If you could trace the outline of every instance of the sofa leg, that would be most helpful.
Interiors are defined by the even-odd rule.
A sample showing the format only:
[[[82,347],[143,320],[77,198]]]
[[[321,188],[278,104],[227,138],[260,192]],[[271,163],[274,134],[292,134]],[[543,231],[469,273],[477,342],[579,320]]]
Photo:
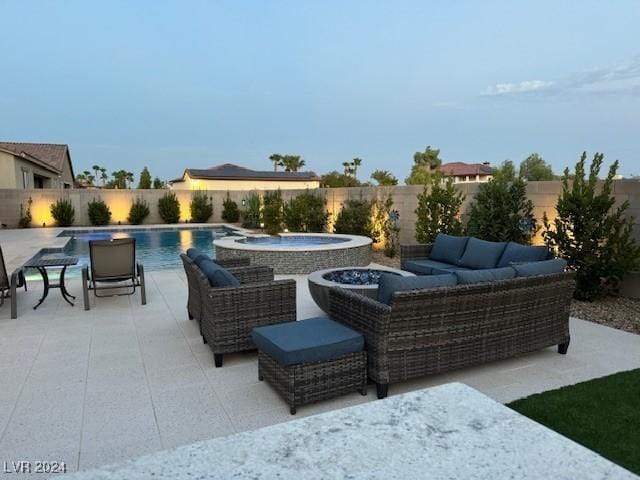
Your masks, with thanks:
[[[215,354],[214,352],[214,359],[215,367],[217,368],[222,367],[223,363],[223,354]]]
[[[202,334],[203,343],[206,344],[207,344],[207,340],[205,336],[203,335]]]
[[[376,390],[378,399],[382,399],[387,397],[388,393],[388,383],[380,384],[382,383],[376,383]]]
[[[194,318],[194,317],[188,310],[188,316],[189,320],[193,320]]]
[[[295,415],[297,410],[295,406],[291,406],[290,409],[290,413],[291,415]]]
[[[366,391],[368,390],[366,386],[364,387],[360,390],[360,394],[363,396],[366,396],[368,392]]]
[[[567,353],[569,347],[570,341],[570,339],[567,339],[567,341],[563,343],[558,345],[558,353],[563,355]]]

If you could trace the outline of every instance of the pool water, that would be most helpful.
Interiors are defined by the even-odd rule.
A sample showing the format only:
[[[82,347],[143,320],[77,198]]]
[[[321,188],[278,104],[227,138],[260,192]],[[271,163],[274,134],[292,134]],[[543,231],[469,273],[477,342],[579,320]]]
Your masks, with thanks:
[[[89,240],[103,240],[132,237],[136,239],[136,260],[144,265],[145,270],[156,270],[181,268],[182,264],[179,255],[189,248],[197,248],[215,259],[215,249],[212,240],[228,235],[228,231],[221,229],[171,229],[104,231],[65,231],[60,236],[71,236],[71,239],[64,248],[64,254],[80,257],[79,264],[89,265]]]

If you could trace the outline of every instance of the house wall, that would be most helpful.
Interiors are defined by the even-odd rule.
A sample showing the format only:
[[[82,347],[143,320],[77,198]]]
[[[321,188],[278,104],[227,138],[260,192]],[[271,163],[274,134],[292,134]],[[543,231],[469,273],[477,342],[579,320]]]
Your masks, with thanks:
[[[267,190],[275,190],[279,189],[284,190],[315,189],[320,187],[320,181],[296,181],[242,180],[215,180],[193,179],[187,174],[184,182],[177,182],[170,186],[172,190],[217,190],[228,191]]]
[[[65,169],[60,176],[23,158],[0,151],[0,188],[19,189],[24,189],[23,182],[23,171],[27,171],[28,181],[28,188],[35,188],[35,181],[34,176],[44,177],[44,188],[51,189],[64,188],[64,182],[73,185],[73,179],[71,172],[70,163],[66,162]]]
[[[88,225],[87,204],[92,198],[102,198],[112,210],[112,224],[125,223],[130,206],[136,197],[141,197],[149,203],[151,213],[146,223],[163,223],[158,214],[157,201],[167,190],[80,190],[32,189],[26,190],[0,189],[0,222],[12,227],[17,226],[20,214],[20,204],[26,205],[30,196],[33,201],[32,208],[33,226],[52,225],[53,223],[49,210],[50,205],[59,198],[69,198],[75,207],[76,213],[75,226]],[[394,208],[400,212],[400,238],[402,243],[409,243],[414,241],[417,201],[417,195],[424,189],[420,186],[397,186],[393,187],[365,187],[322,189],[314,190],[327,198],[327,208],[333,218],[338,213],[344,201],[351,198],[361,198],[370,199],[392,193],[394,200]],[[555,215],[555,207],[558,196],[561,192],[561,182],[557,181],[529,182],[527,192],[534,205],[534,213],[540,223],[545,212],[552,220]],[[630,205],[628,214],[640,220],[640,180],[620,180],[614,182],[613,190],[617,203],[628,201]],[[222,204],[227,194],[226,190],[207,191],[214,206],[213,222],[221,222]],[[462,216],[466,218],[471,200],[479,188],[479,184],[468,183],[455,185],[466,196],[462,208]],[[175,190],[181,205],[181,220],[190,219],[189,206],[192,192],[187,190]],[[229,190],[230,197],[241,206],[242,199],[252,192]],[[282,190],[283,199],[287,200],[299,194],[299,190]],[[640,227],[636,224],[634,232],[635,239],[640,243]]]

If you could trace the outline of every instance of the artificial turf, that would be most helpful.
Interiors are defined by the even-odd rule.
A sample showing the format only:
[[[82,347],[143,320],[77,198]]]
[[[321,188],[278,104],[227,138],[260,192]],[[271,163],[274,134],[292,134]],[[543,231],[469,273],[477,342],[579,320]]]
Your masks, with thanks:
[[[514,410],[581,444],[617,464],[635,473],[640,475],[640,368],[538,394],[513,402],[507,405]]]

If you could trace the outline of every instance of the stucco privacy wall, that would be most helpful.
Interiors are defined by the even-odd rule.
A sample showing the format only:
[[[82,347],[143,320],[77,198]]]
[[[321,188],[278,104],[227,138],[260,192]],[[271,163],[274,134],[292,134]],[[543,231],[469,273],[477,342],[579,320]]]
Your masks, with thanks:
[[[58,198],[64,197],[70,199],[76,210],[75,226],[90,225],[87,213],[87,203],[94,198],[102,198],[112,210],[112,223],[125,222],[131,204],[136,197],[144,198],[148,202],[151,212],[145,223],[163,223],[158,214],[157,205],[158,200],[166,191],[160,190],[27,190],[0,189],[0,222],[10,227],[17,226],[20,214],[20,204],[26,205],[30,196],[33,201],[32,208],[33,226],[54,225],[48,207]],[[323,189],[313,190],[327,198],[327,207],[330,213],[336,214],[344,201],[350,198],[360,198],[371,199],[374,195],[382,196],[389,192],[394,196],[394,207],[400,214],[401,242],[405,243],[414,241],[415,210],[417,206],[417,196],[423,189],[419,186],[398,186],[394,187],[366,187]],[[552,219],[555,214],[555,206],[557,198],[561,191],[561,184],[558,180],[548,182],[532,182],[528,184],[528,196],[534,202],[536,218],[541,219],[545,210]],[[640,180],[621,180],[614,182],[613,192],[618,202],[630,201],[630,208],[628,213],[640,221]],[[214,209],[213,222],[221,221],[222,203],[226,196],[227,191],[206,191],[213,201]],[[176,190],[175,192],[181,204],[181,216],[182,220],[190,218],[189,203],[193,192]],[[458,184],[455,186],[466,195],[462,210],[464,216],[479,184]],[[250,192],[242,191],[229,191],[231,198],[240,205],[242,200]],[[285,200],[300,194],[300,190],[283,190],[282,193]],[[634,236],[640,242],[640,226],[636,225]]]

